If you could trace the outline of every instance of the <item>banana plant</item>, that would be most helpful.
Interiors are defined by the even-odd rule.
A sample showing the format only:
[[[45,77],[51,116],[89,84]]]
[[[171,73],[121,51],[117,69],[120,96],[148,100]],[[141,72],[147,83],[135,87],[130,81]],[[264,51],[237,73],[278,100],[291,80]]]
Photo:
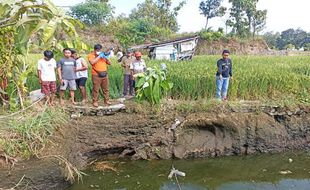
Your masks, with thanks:
[[[166,71],[162,70],[155,66],[155,67],[151,68],[147,68],[147,70],[143,73],[137,74],[136,79],[137,82],[135,87],[137,88],[137,92],[136,97],[140,100],[147,100],[152,105],[159,104],[162,97],[164,95],[170,90],[172,89],[173,85],[173,83],[169,82],[169,81],[166,76]]]

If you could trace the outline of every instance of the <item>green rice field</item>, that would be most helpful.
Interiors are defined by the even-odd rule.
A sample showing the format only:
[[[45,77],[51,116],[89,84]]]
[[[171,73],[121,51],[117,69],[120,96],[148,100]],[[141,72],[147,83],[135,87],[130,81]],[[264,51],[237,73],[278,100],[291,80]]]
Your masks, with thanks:
[[[233,79],[230,84],[228,98],[231,100],[276,100],[289,98],[297,100],[300,102],[309,103],[310,99],[309,91],[310,87],[310,56],[236,56],[232,55],[231,58],[233,62]],[[158,66],[162,63],[166,63],[168,68],[168,77],[175,84],[168,96],[173,99],[189,100],[208,99],[214,98],[215,94],[215,84],[216,62],[220,57],[207,55],[205,56],[195,56],[192,61],[180,61],[178,62],[153,60],[145,59],[146,63],[148,67],[154,66]],[[110,94],[113,99],[121,96],[123,82],[122,73],[122,69],[120,65],[116,60],[112,60],[112,64],[109,68],[110,90]],[[34,71],[28,79],[27,86],[30,91],[40,88],[36,74],[36,62],[42,55],[31,55],[29,59]],[[92,86],[89,79],[87,85],[88,94],[90,95]]]

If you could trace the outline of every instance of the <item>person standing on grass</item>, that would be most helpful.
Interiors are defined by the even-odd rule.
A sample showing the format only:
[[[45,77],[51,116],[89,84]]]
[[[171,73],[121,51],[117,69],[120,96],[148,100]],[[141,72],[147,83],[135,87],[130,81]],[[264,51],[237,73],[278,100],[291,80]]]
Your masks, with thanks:
[[[71,56],[71,49],[67,48],[63,49],[64,57],[57,63],[58,73],[59,78],[61,86],[60,87],[60,104],[63,105],[64,105],[64,101],[63,99],[64,93],[69,87],[70,93],[71,102],[74,106],[75,104],[74,93],[76,89],[76,66],[76,62]]]
[[[129,93],[132,97],[134,95],[133,80],[131,74],[130,66],[134,61],[134,57],[132,56],[132,52],[127,51],[126,56],[123,57],[121,63],[122,61],[121,66],[123,67],[124,81],[123,96],[126,97],[124,96],[128,95],[128,90],[129,88]]]
[[[39,81],[41,85],[41,91],[46,97],[48,104],[48,105],[53,106],[54,104],[55,94],[57,90],[56,85],[56,72],[55,74],[56,66],[56,62],[52,51],[47,50],[43,52],[44,58],[40,59],[37,66],[38,71],[38,75]]]
[[[135,82],[136,74],[142,73],[146,71],[146,66],[145,61],[140,57],[142,57],[142,53],[140,52],[135,52],[135,58],[133,62],[131,63],[130,67],[131,75],[133,82],[133,87],[135,87]]]
[[[100,87],[102,89],[104,97],[104,103],[107,105],[112,105],[109,101],[109,82],[108,75],[107,71],[108,67],[111,63],[107,57],[106,57],[104,52],[102,52],[102,45],[98,44],[97,43],[94,47],[94,51],[88,55],[88,60],[92,66],[92,77],[93,87],[92,94],[93,104],[94,108],[99,106],[98,101]]]
[[[229,80],[231,79],[232,81],[232,62],[230,58],[229,57],[230,53],[228,50],[224,50],[222,53],[222,59],[218,60],[217,63],[216,83],[216,97],[217,99],[226,101],[227,99],[227,93],[229,85]]]
[[[75,59],[76,63],[76,83],[77,87],[79,88],[82,95],[82,102],[84,105],[87,101],[86,84],[86,82],[88,78],[88,66],[84,58],[80,57],[75,50],[71,49],[72,58]]]

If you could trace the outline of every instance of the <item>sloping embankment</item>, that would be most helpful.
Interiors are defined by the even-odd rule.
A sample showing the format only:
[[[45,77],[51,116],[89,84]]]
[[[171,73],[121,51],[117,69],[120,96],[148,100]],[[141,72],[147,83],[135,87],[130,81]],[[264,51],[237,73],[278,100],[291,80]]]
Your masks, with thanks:
[[[70,124],[59,129],[53,139],[53,143],[48,149],[48,154],[63,155],[78,168],[83,169],[92,161],[109,158],[127,157],[133,159],[160,159],[210,157],[229,155],[236,155],[262,153],[276,153],[291,150],[307,150],[310,146],[310,107],[301,107],[290,109],[274,107],[260,107],[248,105],[240,106],[233,107],[216,108],[206,112],[202,112],[186,114],[177,113],[175,109],[167,109],[158,114],[139,112],[136,107],[128,107],[122,112],[107,116],[84,116],[73,119]],[[5,169],[0,170],[0,188],[6,188],[18,182],[22,173],[27,175],[28,187],[39,189],[62,189],[67,185],[56,161],[46,160],[46,164],[39,167],[39,161],[26,162],[27,168],[24,163],[17,164],[13,170]],[[179,124],[172,127],[177,117]],[[92,115],[97,115],[92,111]]]

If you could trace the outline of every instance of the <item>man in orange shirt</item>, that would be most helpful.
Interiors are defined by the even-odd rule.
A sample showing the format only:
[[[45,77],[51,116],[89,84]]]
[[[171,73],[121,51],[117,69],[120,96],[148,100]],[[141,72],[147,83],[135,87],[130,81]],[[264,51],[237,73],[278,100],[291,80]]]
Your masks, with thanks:
[[[109,82],[108,77],[107,68],[111,63],[102,51],[102,45],[98,44],[97,43],[94,47],[94,51],[88,55],[88,60],[92,66],[92,76],[93,88],[92,92],[93,104],[94,108],[99,106],[98,101],[100,87],[101,87],[104,97],[104,103],[107,105],[112,105],[109,101]]]

